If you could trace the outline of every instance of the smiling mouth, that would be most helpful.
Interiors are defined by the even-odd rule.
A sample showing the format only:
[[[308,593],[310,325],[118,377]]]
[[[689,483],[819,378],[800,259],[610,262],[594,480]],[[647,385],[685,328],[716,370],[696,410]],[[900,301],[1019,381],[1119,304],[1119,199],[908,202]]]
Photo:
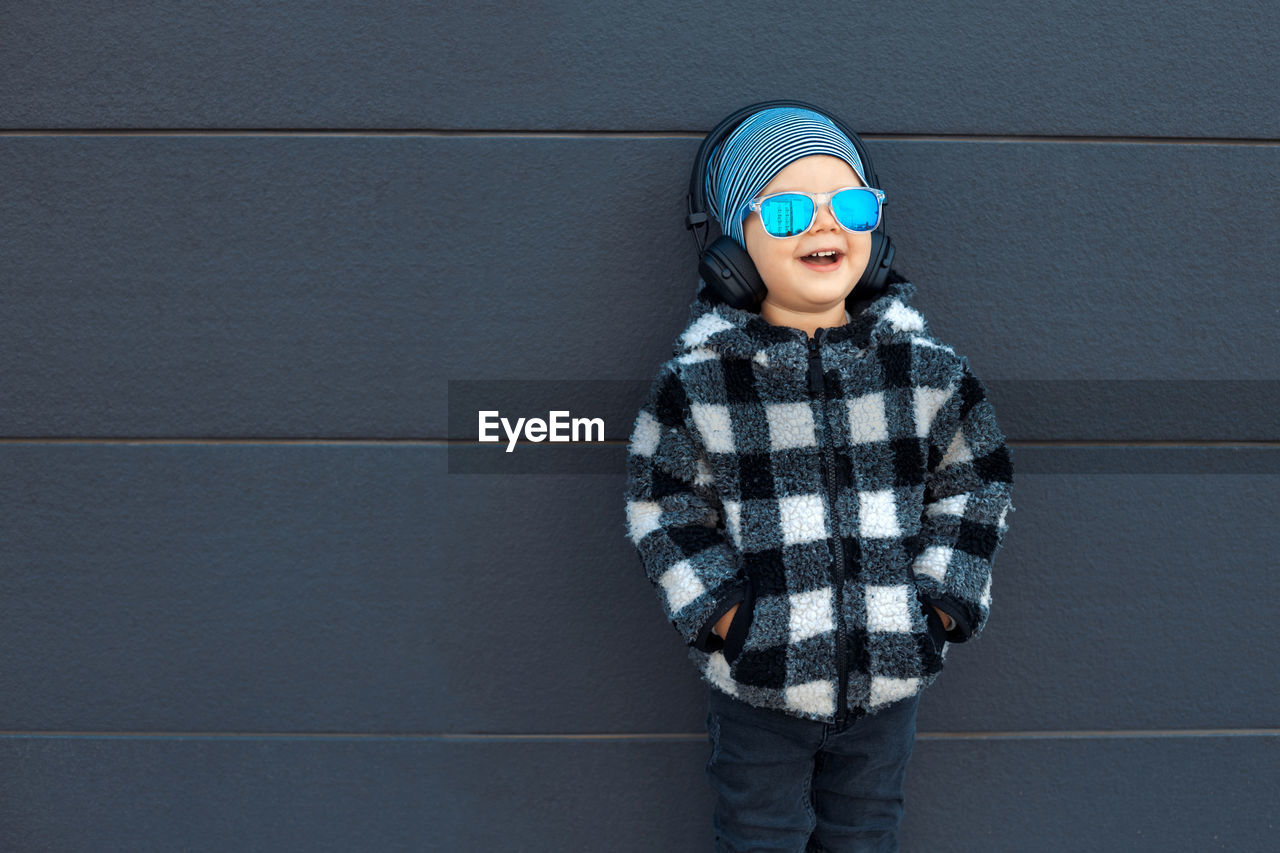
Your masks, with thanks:
[[[831,270],[838,266],[843,258],[843,254],[838,252],[820,252],[799,258],[800,262],[812,268],[819,269]]]

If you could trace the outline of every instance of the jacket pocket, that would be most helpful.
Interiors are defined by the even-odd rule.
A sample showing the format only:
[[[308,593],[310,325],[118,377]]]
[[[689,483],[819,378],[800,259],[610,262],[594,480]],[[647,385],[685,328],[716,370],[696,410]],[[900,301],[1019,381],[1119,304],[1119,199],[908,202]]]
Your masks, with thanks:
[[[734,616],[726,633],[722,652],[727,662],[732,666],[741,653],[745,643],[754,615],[754,587],[752,581],[748,578],[746,582],[744,598]]]
[[[929,637],[933,644],[935,651],[940,654],[942,650],[946,635],[946,630],[942,619],[931,605],[925,604],[927,625]]]
[[[942,652],[946,638],[946,632],[942,618],[932,606],[922,597],[917,589],[917,598],[924,618],[926,630],[916,638],[920,660],[922,674],[931,675],[940,672],[944,665]]]

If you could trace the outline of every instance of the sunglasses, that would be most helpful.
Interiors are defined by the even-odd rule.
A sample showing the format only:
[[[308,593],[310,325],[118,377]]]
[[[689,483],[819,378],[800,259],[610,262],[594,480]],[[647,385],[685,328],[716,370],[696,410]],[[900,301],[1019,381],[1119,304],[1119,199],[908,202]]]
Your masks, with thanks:
[[[770,236],[781,239],[792,237],[805,233],[813,224],[818,204],[827,202],[838,225],[851,232],[868,232],[874,230],[880,222],[885,195],[881,189],[864,187],[848,187],[826,193],[784,192],[758,198],[747,205],[748,210],[758,212],[765,231]]]

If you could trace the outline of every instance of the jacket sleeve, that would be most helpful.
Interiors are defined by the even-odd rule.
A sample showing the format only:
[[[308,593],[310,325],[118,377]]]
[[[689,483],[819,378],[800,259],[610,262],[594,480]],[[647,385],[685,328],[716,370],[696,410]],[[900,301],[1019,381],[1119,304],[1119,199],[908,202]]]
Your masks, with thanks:
[[[956,621],[945,637],[956,644],[980,635],[990,612],[992,563],[1007,530],[1006,515],[1011,506],[1012,460],[982,383],[974,375],[965,359],[960,380],[940,409],[929,431],[929,453],[921,533],[921,546],[913,565],[916,583],[926,604],[936,605]]]
[[[678,377],[668,363],[661,369],[637,418],[628,447],[626,502],[627,535],[637,550],[646,573],[664,603],[667,616],[688,645],[709,652],[723,648],[723,641],[710,630],[721,616],[745,597],[738,550],[726,536],[724,510],[713,490],[711,472],[699,440],[688,426],[689,404]]]

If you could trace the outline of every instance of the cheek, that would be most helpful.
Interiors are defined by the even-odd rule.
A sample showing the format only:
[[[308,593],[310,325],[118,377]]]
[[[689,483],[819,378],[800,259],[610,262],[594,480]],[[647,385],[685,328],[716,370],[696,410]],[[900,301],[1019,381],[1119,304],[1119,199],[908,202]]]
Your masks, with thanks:
[[[772,251],[765,249],[756,254],[753,260],[767,286],[770,279],[786,275],[792,259],[789,253],[775,249]]]
[[[870,234],[863,234],[858,236],[857,240],[853,242],[850,248],[853,255],[852,260],[855,266],[864,267],[869,262],[872,244],[872,240]]]
[[[744,242],[748,253],[753,259],[760,258],[767,254],[767,245],[765,241],[769,239],[753,216],[744,223],[743,234]]]
[[[774,239],[763,234],[762,229],[753,221],[749,221],[744,231],[744,235],[747,252],[757,269],[763,273],[777,265],[777,248],[769,243]],[[750,226],[757,225],[754,229]]]

